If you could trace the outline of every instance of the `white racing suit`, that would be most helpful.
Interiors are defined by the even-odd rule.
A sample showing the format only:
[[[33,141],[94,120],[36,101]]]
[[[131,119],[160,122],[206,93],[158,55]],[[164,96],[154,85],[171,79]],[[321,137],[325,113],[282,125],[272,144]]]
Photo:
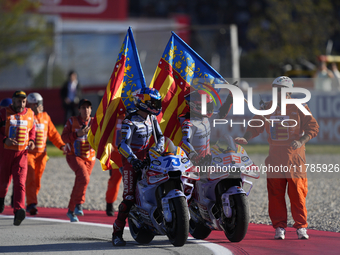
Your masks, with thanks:
[[[190,114],[190,112],[188,112],[179,116],[179,120],[181,124],[182,132],[182,140],[180,145],[192,161],[194,165],[198,165],[198,161],[202,162],[206,157],[210,155],[210,137],[211,133],[210,120],[217,119],[221,119],[226,118],[231,108],[233,101],[231,94],[229,94],[224,104],[220,107],[219,112],[214,114],[209,118],[204,116],[200,116],[194,113]]]
[[[131,113],[122,121],[121,134],[122,138],[121,143],[118,148],[120,154],[122,154],[123,172],[122,172],[124,188],[123,195],[123,200],[120,205],[118,215],[113,227],[115,233],[124,229],[126,219],[131,208],[135,200],[135,189],[137,178],[137,174],[131,163],[135,159],[144,160],[147,155],[150,145],[150,138],[153,133],[152,126],[152,121],[157,139],[157,142],[155,148],[156,151],[163,152],[164,148],[164,138],[158,122],[154,115],[150,115],[145,119],[137,113]]]

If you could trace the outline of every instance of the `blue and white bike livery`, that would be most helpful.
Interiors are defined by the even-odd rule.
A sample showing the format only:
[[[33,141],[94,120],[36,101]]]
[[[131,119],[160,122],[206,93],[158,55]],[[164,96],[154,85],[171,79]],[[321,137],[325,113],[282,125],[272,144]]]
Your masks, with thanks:
[[[149,165],[143,169],[141,178],[137,181],[136,190],[136,201],[129,214],[128,219],[129,227],[131,235],[138,243],[145,244],[151,242],[155,235],[167,235],[171,243],[175,246],[183,246],[187,240],[189,229],[189,221],[190,217],[187,202],[190,197],[193,190],[193,184],[190,183],[190,179],[199,180],[199,175],[193,170],[195,169],[183,150],[179,147],[174,146],[170,139],[166,139],[166,151],[161,154],[152,149],[149,150]]]
[[[211,147],[211,155],[203,165],[199,166],[200,176],[200,181],[196,182],[192,200],[189,206],[191,218],[190,221],[190,234],[197,239],[204,239],[209,236],[211,230],[222,230],[231,242],[238,242],[242,240],[246,234],[249,222],[249,210],[247,198],[253,185],[250,181],[246,180],[246,176],[254,178],[259,178],[258,168],[249,157],[245,151],[240,145],[236,145],[230,136],[226,136],[219,140],[216,145]],[[245,184],[251,185],[247,192],[243,189]]]

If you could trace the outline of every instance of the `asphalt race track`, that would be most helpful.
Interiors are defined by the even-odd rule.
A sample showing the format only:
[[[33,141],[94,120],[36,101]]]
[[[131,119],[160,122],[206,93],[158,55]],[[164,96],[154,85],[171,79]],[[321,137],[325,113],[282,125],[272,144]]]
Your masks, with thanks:
[[[81,222],[77,223],[70,223],[66,215],[67,209],[47,208],[40,208],[37,216],[27,216],[19,227],[13,226],[13,217],[12,208],[6,206],[4,211],[0,216],[0,254],[7,254],[112,254],[118,250],[120,254],[132,254],[136,255],[143,254],[193,254],[197,255],[202,254],[284,254],[339,254],[340,248],[340,233],[312,230],[308,230],[310,240],[298,240],[294,228],[287,228],[286,240],[273,240],[273,227],[266,225],[260,225],[250,224],[245,239],[238,243],[232,243],[227,240],[223,232],[213,231],[207,239],[203,241],[190,238],[183,247],[173,247],[165,236],[156,236],[149,245],[141,245],[133,240],[127,228],[123,234],[128,246],[123,247],[113,247],[111,243],[112,225],[115,217],[107,217],[104,211],[92,211],[84,210],[85,216],[79,218]]]

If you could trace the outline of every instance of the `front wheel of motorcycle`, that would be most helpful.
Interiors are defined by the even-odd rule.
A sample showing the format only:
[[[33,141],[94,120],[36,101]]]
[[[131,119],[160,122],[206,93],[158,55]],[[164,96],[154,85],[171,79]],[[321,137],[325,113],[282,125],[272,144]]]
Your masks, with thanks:
[[[168,201],[171,203],[170,209],[171,207],[172,209],[172,221],[168,223],[166,223],[167,229],[167,235],[171,243],[176,247],[182,246],[185,244],[188,237],[189,227],[189,220],[187,204],[185,197],[176,197]]]
[[[192,236],[197,239],[201,239],[202,240],[208,237],[211,232],[211,229],[206,226],[201,222],[195,222],[191,217],[189,224],[189,231]]]
[[[150,243],[153,239],[154,238],[154,234],[149,230],[143,227],[142,228],[138,228],[130,217],[128,217],[128,222],[129,228],[131,235],[135,241],[141,244],[146,244]]]
[[[229,241],[234,242],[240,242],[245,236],[247,232],[249,221],[249,208],[246,194],[236,194],[229,197],[232,210],[232,218],[226,218],[223,213],[223,226],[224,232]]]

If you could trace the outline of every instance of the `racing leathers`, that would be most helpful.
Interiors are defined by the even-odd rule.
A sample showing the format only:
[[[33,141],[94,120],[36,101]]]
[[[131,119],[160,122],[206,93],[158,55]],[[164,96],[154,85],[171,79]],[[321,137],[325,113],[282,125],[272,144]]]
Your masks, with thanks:
[[[182,140],[180,145],[189,157],[193,162],[194,164],[198,164],[197,159],[201,159],[205,157],[210,154],[210,136],[211,132],[210,123],[208,118],[195,115],[191,115],[188,111],[188,113],[178,116],[180,121],[182,129]]]
[[[132,112],[126,117],[122,123],[121,132],[122,140],[119,146],[119,151],[122,155],[123,171],[122,175],[124,187],[123,196],[123,200],[119,206],[119,210],[117,218],[113,225],[114,235],[118,232],[122,233],[129,211],[135,200],[135,189],[138,167],[141,167],[141,161],[145,159],[149,148],[151,144],[150,139],[154,129],[157,142],[155,146],[155,151],[163,152],[164,148],[164,138],[158,122],[154,115],[147,115],[146,120],[136,112]]]
[[[179,116],[179,120],[181,124],[182,132],[182,140],[179,144],[186,153],[191,160],[196,165],[205,160],[208,160],[210,153],[210,139],[211,131],[210,122],[209,118],[192,112],[187,112]],[[229,94],[224,104],[219,109],[218,113],[212,115],[211,119],[221,119],[226,118],[230,110],[233,103],[233,99],[232,94]]]

